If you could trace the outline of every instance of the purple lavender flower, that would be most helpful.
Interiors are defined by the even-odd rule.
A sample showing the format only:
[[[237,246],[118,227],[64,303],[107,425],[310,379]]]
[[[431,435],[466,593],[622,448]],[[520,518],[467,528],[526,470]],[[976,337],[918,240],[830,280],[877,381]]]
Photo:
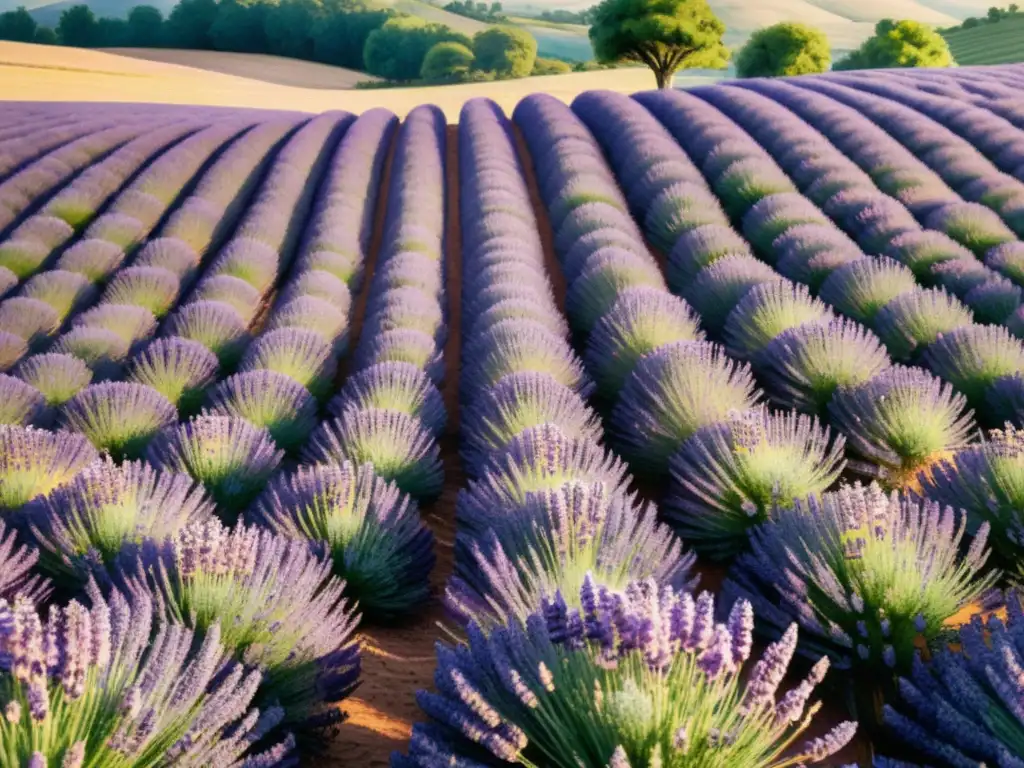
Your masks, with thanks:
[[[828,405],[838,388],[855,386],[863,383],[890,367],[891,363],[879,339],[859,324],[843,317],[826,323],[805,323],[780,334],[769,343],[761,357],[764,380],[771,400],[778,405],[822,417],[828,416]]]
[[[40,269],[51,252],[51,248],[36,240],[20,240],[8,239],[0,244],[0,265],[14,273],[19,279],[23,279],[33,274]]]
[[[174,404],[180,413],[192,413],[198,408],[207,386],[214,381],[218,368],[217,357],[199,342],[174,337],[154,340],[137,356],[132,360],[127,377],[129,381],[146,385],[157,391]]]
[[[56,269],[80,273],[92,282],[98,282],[107,278],[116,271],[125,259],[125,253],[120,247],[108,241],[97,239],[83,239],[78,241],[63,253],[56,263]]]
[[[364,336],[355,355],[355,369],[366,369],[383,363],[394,362],[407,363],[425,371],[432,381],[437,385],[442,381],[445,371],[444,359],[434,339],[428,335],[416,330],[397,330],[384,333],[371,340]]]
[[[545,373],[522,372],[509,374],[488,390],[463,414],[461,431],[465,440],[461,452],[468,473],[478,475],[487,458],[504,452],[511,441],[526,430],[546,424],[555,425],[566,437],[582,439],[597,444],[602,438],[601,425],[596,415],[577,394]]]
[[[0,424],[27,426],[40,420],[46,403],[44,396],[31,385],[18,378],[0,373]]]
[[[684,301],[663,291],[649,288],[638,288],[624,291],[608,312],[603,315],[594,327],[588,339],[586,354],[586,367],[593,375],[602,393],[611,399],[619,392],[641,358],[648,353],[670,342],[687,341],[702,341],[705,337],[698,325],[698,319]]]
[[[882,719],[895,735],[913,749],[915,755],[928,756],[936,765],[1017,764],[1019,750],[1013,745],[1019,713],[1022,612],[1019,593],[1011,592],[1008,597],[1006,621],[991,613],[984,618],[976,615],[971,622],[961,627],[959,641],[965,651],[955,653],[943,647],[928,664],[919,662],[899,683],[900,699],[885,707]]]
[[[655,246],[666,252],[672,250],[680,236],[701,226],[726,224],[728,220],[719,202],[705,185],[683,181],[673,184],[665,189],[653,199],[644,216],[644,229]]]
[[[64,432],[51,432],[33,428],[0,424],[0,510],[10,511],[20,509],[23,505],[39,496],[44,496],[71,480],[98,457],[96,450],[85,436]]]
[[[920,369],[896,365],[858,386],[839,389],[828,407],[832,423],[847,439],[849,447],[862,458],[878,467],[887,485],[896,488],[914,485],[917,475],[965,444],[974,427],[972,412],[968,410],[965,398],[939,379]]]
[[[965,259],[952,259],[933,265],[925,282],[943,287],[956,296],[962,298],[974,288],[979,286],[991,279],[995,273],[975,258]]]
[[[331,563],[305,541],[285,538],[259,528],[238,525],[230,529],[215,519],[192,523],[168,535],[164,540],[144,549],[134,563],[125,563],[119,579],[133,596],[150,596],[168,620],[205,635],[216,634],[227,651],[247,666],[260,666],[264,675],[256,700],[283,709],[285,723],[314,727],[338,721],[343,715],[329,706],[345,698],[353,690],[359,671],[359,646],[354,636],[358,617],[343,597],[344,583],[331,575]]]
[[[690,230],[677,239],[667,258],[666,271],[669,285],[674,293],[682,293],[701,270],[719,259],[732,254],[753,255],[748,243],[730,227],[719,224],[708,224]]]
[[[0,331],[0,371],[7,371],[27,354],[28,348],[26,342],[18,335],[5,331]]]
[[[658,266],[647,258],[628,254],[608,254],[593,259],[582,273],[568,286],[566,297],[566,312],[574,326],[582,332],[589,333],[603,316],[609,312],[624,292],[644,287],[665,292],[666,286]]]
[[[925,365],[932,371],[966,397],[968,404],[987,421],[992,421],[987,406],[987,393],[994,382],[1001,378],[1012,376],[1024,369],[1024,342],[1011,335],[1007,329],[999,326],[967,325],[944,334],[927,348],[923,357]]]
[[[0,656],[12,659],[14,665],[4,700],[0,699],[7,715],[0,724],[13,764],[45,768],[50,757],[64,766],[150,761],[152,753],[174,763],[184,756],[205,763],[243,764],[247,751],[263,738],[280,717],[262,717],[250,706],[264,673],[225,659],[220,626],[213,626],[200,638],[185,626],[160,620],[149,595],[133,594],[129,598],[114,590],[105,600],[94,584],[89,591],[89,608],[76,601],[50,610],[45,622],[25,597],[17,597],[12,605],[0,599],[0,623],[13,627],[15,634],[0,638]],[[288,738],[275,751],[286,754],[293,745]],[[21,700],[30,703],[27,712],[20,707]]]
[[[729,314],[740,300],[753,288],[759,285],[779,281],[779,275],[765,263],[745,254],[732,254],[720,258],[698,273],[694,280],[685,287],[681,295],[699,315],[705,329],[714,336],[720,335]]]
[[[794,284],[786,280],[778,280],[753,287],[741,299],[727,317],[724,328],[724,337],[731,354],[736,357],[754,361],[755,366],[759,363],[765,348],[781,333],[804,324],[831,321],[834,316],[829,307],[820,300],[812,297],[806,287]]]
[[[61,322],[60,314],[43,300],[16,296],[5,300],[0,305],[0,331],[13,334],[20,337],[30,349],[40,346],[59,329]]]
[[[972,310],[977,321],[981,323],[1001,324],[1014,314],[1021,305],[1024,298],[1024,290],[1006,278],[997,275],[973,288],[963,296],[963,301]]]
[[[934,266],[951,260],[962,260],[975,261],[970,250],[943,233],[930,230],[919,230],[902,234],[892,240],[886,249],[886,254],[909,268],[919,280],[927,280]]]
[[[436,299],[415,288],[398,288],[371,298],[366,309],[367,315],[363,327],[363,334],[371,338],[387,331],[403,329],[417,330],[435,338],[439,345],[443,345],[447,335],[442,308]]]
[[[310,270],[300,274],[289,282],[282,292],[279,301],[285,303],[303,296],[311,296],[327,301],[340,311],[349,313],[352,305],[352,296],[347,283],[333,273],[323,270]]]
[[[807,727],[810,717],[794,725],[774,719],[774,689],[761,698],[742,703],[748,686],[738,674],[751,649],[726,625],[708,626],[707,637],[717,639],[712,645],[691,645],[694,598],[650,579],[629,583],[622,591],[606,589],[588,573],[573,592],[551,596],[522,622],[515,621],[486,633],[475,622],[468,625],[468,643],[453,648],[440,644],[433,692],[420,691],[418,702],[429,722],[415,725],[407,758],[396,754],[391,761],[396,768],[425,768],[445,764],[470,768],[483,760],[550,765],[576,765],[580,754],[592,755],[590,766],[682,765],[698,749],[710,751],[726,765],[775,768],[788,764],[784,747]],[[809,742],[799,758],[804,762],[819,762],[852,738],[856,725],[847,722],[819,741]],[[766,657],[757,664],[755,675],[771,674],[781,680],[790,659]],[[605,630],[586,635],[566,628],[585,625]],[[715,601],[705,592],[700,601],[713,611]],[[731,613],[749,615],[749,607],[740,606]],[[670,702],[666,716],[655,702]],[[567,602],[585,607],[567,609]],[[603,745],[596,752],[591,740]]]
[[[702,428],[686,441],[671,460],[670,471],[672,480],[665,509],[667,518],[680,532],[682,537],[703,552],[717,559],[727,558],[746,547],[748,530],[775,513],[776,508],[790,506],[795,498],[823,492],[836,481],[844,468],[843,453],[845,442],[841,436],[834,436],[814,418],[793,413],[773,414],[763,407],[731,417],[722,423]]]
[[[187,284],[191,280],[199,266],[200,260],[198,255],[188,244],[174,237],[161,237],[147,242],[134,259],[133,263],[134,267],[149,267],[166,269],[176,275],[182,284]]]
[[[99,450],[109,452],[115,459],[140,458],[157,432],[177,420],[177,412],[173,404],[155,390],[142,384],[114,382],[105,382],[88,386],[69,399],[61,408],[61,425],[71,431],[84,434]]]
[[[283,373],[267,370],[255,370],[234,375],[217,384],[209,393],[208,402],[211,413],[242,418],[256,426],[267,429],[276,444],[287,451],[298,450],[316,425],[316,402],[303,385]]]
[[[74,321],[74,327],[84,327],[112,331],[122,338],[130,345],[151,337],[156,330],[157,322],[152,312],[141,306],[122,304],[102,304],[77,316]]]
[[[61,336],[51,348],[51,352],[76,358],[81,361],[91,369],[95,379],[100,380],[114,378],[119,374],[123,362],[127,359],[130,352],[130,345],[124,338],[113,331],[101,328],[81,327],[74,328]]]
[[[822,301],[831,305],[840,313],[866,324],[872,324],[879,311],[891,301],[905,294],[917,291],[918,287],[912,272],[900,263],[888,258],[862,259],[836,269],[822,285],[819,294]]]
[[[421,519],[417,506],[393,484],[377,476],[369,464],[358,467],[345,461],[341,464],[299,468],[295,474],[280,477],[269,486],[254,507],[253,518],[279,535],[298,540],[324,543],[332,556],[334,574],[345,581],[345,594],[356,601],[366,615],[388,620],[418,609],[429,596],[429,576],[434,564],[434,537]]]
[[[377,409],[399,411],[416,417],[433,436],[438,437],[444,429],[447,419],[447,413],[440,393],[424,371],[411,364],[402,362],[387,362],[368,367],[350,377],[338,395],[329,403],[328,408],[336,417],[350,410]]]
[[[416,417],[400,411],[372,408],[360,411],[345,410],[337,419],[323,423],[313,433],[303,453],[304,462],[314,464],[328,464],[349,461],[357,465],[370,463],[377,474],[386,480],[394,482],[400,489],[418,500],[434,499],[440,494],[444,475],[438,447],[430,433]]]
[[[105,575],[95,569],[111,565],[119,554],[143,543],[146,539],[161,540],[191,523],[211,519],[214,506],[189,475],[157,471],[143,462],[126,462],[118,466],[108,457],[103,461],[96,462],[47,497],[30,504],[26,511],[26,518],[33,537],[43,553],[41,567],[53,575],[82,587],[90,574]]]
[[[217,301],[200,301],[183,306],[169,317],[163,327],[163,336],[177,336],[185,339],[199,342],[217,357],[221,366],[230,370],[237,361],[248,340],[247,325],[231,306]]]
[[[216,502],[221,518],[230,518],[246,507],[261,491],[283,458],[283,451],[279,451],[267,431],[239,418],[203,414],[186,423],[165,429],[149,447],[146,459],[160,470],[188,473],[204,486]]]
[[[592,391],[593,385],[566,339],[555,336],[538,323],[522,320],[508,320],[496,324],[485,334],[472,340],[463,350],[465,365],[462,371],[461,397],[468,403],[492,387],[504,377],[512,373],[529,372],[546,374],[584,397]]]
[[[917,358],[923,350],[943,336],[973,323],[972,312],[958,300],[942,289],[927,289],[904,293],[892,300],[881,309],[874,318],[873,327],[893,358],[902,361],[909,361]]]
[[[180,280],[176,274],[162,267],[136,266],[119,271],[108,285],[101,300],[103,304],[133,305],[145,308],[157,318],[163,317],[171,308],[177,300],[180,288]]]
[[[893,659],[898,674],[906,673],[915,661],[917,638],[932,641],[943,631],[943,623],[989,588],[995,576],[981,576],[987,556],[984,531],[979,534],[963,558],[958,552],[967,528],[966,517],[950,508],[893,493],[887,496],[876,484],[866,487],[857,484],[773,510],[771,519],[752,530],[750,551],[739,557],[722,592],[732,598],[749,598],[769,634],[780,633],[794,620],[808,633],[802,651],[815,656],[824,650],[839,668],[863,671],[853,679],[854,685],[869,686],[889,675]]]
[[[979,257],[983,257],[986,252],[995,247],[1016,240],[1016,236],[1006,225],[995,212],[980,204],[959,202],[946,205],[929,214],[925,222],[927,228],[943,232],[973,252]]]
[[[1018,285],[1024,285],[1024,244],[1016,241],[994,248],[986,254],[984,260],[985,266],[1001,274]]]
[[[664,345],[641,359],[623,388],[611,415],[610,426],[617,444],[639,472],[662,473],[667,470],[669,459],[688,438],[700,428],[723,420],[731,411],[744,411],[753,408],[759,398],[749,366],[740,364],[726,357],[719,346],[705,342],[678,342]]]
[[[212,275],[225,275],[241,278],[251,285],[261,294],[266,293],[277,278],[279,266],[279,256],[270,245],[243,237],[234,237],[220,252],[209,268]]]
[[[315,331],[340,351],[346,346],[348,338],[348,315],[325,300],[314,296],[303,296],[292,300],[275,308],[264,330],[269,331],[287,328],[297,328]]]
[[[41,604],[49,595],[52,588],[49,580],[39,575],[35,570],[40,556],[39,551],[29,546],[18,546],[15,532],[7,530],[4,522],[0,518],[0,601],[14,602],[19,594],[34,603]]]
[[[114,212],[108,212],[92,222],[84,233],[84,238],[104,240],[113,244],[123,250],[128,251],[143,239],[145,226],[142,222],[131,216]]]
[[[85,277],[78,273],[55,269],[37,275],[29,280],[20,291],[20,295],[28,298],[40,300],[50,305],[62,320],[79,307],[92,301],[95,297],[95,289]]]
[[[493,517],[495,525],[480,538],[459,536],[456,543],[456,574],[446,589],[446,605],[461,621],[492,625],[511,619],[525,622],[537,606],[559,593],[575,601],[586,573],[605,589],[624,590],[631,582],[649,578],[659,585],[689,591],[697,584],[692,572],[695,561],[668,527],[659,523],[653,505],[641,506],[629,495],[609,493],[604,483],[571,482],[549,490],[527,492],[521,507],[509,511],[504,518]]]
[[[811,224],[826,226],[831,223],[823,212],[813,203],[802,195],[795,193],[780,193],[761,198],[745,214],[742,221],[743,231],[748,240],[762,252],[771,252],[774,243],[778,237],[794,227]]]
[[[229,275],[215,275],[203,279],[196,287],[190,298],[191,302],[206,301],[222,303],[231,307],[246,324],[251,323],[260,309],[262,298],[258,290],[241,278]]]
[[[346,283],[351,290],[356,290],[361,282],[362,270],[362,259],[351,255],[328,249],[311,249],[295,263],[295,269],[302,272],[306,272],[315,270],[328,272]]]

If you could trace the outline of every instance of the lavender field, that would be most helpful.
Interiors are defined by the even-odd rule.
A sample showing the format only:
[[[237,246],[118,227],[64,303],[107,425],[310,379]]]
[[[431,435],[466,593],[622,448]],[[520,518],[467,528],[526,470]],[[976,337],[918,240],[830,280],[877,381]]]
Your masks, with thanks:
[[[510,115],[483,98],[467,102],[456,126],[429,104],[400,119],[385,109],[321,114],[182,106],[9,102],[0,113],[0,768],[383,766],[398,768],[787,768],[804,765],[892,768],[1024,768],[1024,454],[1024,66],[858,72],[641,93],[586,92],[569,106],[543,93],[525,98]]]

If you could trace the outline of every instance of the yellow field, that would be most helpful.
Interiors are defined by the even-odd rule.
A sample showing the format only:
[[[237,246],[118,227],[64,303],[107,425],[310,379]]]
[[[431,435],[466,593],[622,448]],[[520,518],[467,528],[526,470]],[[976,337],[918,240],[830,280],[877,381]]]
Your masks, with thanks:
[[[357,90],[323,86],[323,65],[263,56],[191,51],[147,51],[144,59],[137,50],[130,56],[101,51],[0,42],[0,100],[37,101],[74,101],[189,104],[268,108],[317,112],[336,108],[358,113],[377,106],[386,107],[402,116],[419,104],[432,103],[442,108],[450,121],[456,121],[462,105],[471,98],[487,95],[508,111],[529,93],[544,92],[568,102],[585,90],[602,88],[630,93],[655,87],[653,75],[646,69],[620,69],[488,83],[416,88]],[[263,80],[223,73],[229,68],[250,61]],[[267,61],[292,83],[305,82],[305,86],[268,82]],[[708,78],[679,78],[679,84],[705,82]],[[151,59],[175,57],[193,66]],[[364,76],[349,72],[344,76]]]

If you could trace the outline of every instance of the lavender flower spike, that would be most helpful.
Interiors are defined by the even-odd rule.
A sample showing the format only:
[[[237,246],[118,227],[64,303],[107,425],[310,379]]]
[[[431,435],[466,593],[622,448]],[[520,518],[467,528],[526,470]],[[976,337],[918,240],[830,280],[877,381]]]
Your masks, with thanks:
[[[439,765],[480,766],[481,761],[576,767],[581,754],[591,755],[588,767],[690,765],[695,744],[724,765],[751,768],[781,768],[792,763],[784,748],[808,727],[811,716],[792,724],[775,718],[775,696],[746,697],[744,693],[765,676],[783,679],[789,658],[762,659],[747,683],[739,672],[751,653],[745,623],[737,617],[750,615],[747,607],[734,608],[729,624],[713,624],[714,600],[708,592],[695,599],[649,579],[630,583],[622,591],[607,589],[586,573],[577,592],[553,595],[525,620],[485,632],[476,624],[469,625],[467,644],[452,648],[440,644],[433,692],[420,691],[418,701],[428,722],[415,725],[408,756],[393,755],[393,768],[435,768]],[[852,738],[855,725],[846,724],[806,750],[805,763],[817,762]]]
[[[36,497],[47,495],[56,488],[68,482],[98,457],[96,450],[85,436],[64,432],[52,432],[26,427],[0,425],[0,512],[17,510]]]
[[[0,694],[0,737],[5,747],[5,763],[30,766],[63,765],[150,765],[156,753],[168,764],[182,763],[185,758],[198,764],[242,765],[248,749],[266,735],[265,722],[250,706],[264,673],[224,659],[220,627],[215,625],[200,638],[184,625],[166,623],[154,615],[154,603],[146,594],[127,597],[115,590],[106,600],[93,585],[89,591],[89,608],[78,602],[51,609],[45,621],[26,598],[20,597],[10,604],[0,599],[0,625],[13,630],[0,634],[0,658],[8,660],[4,693]]]
[[[15,531],[7,529],[2,519],[0,519],[0,600],[13,602],[16,595],[22,595],[34,603],[39,604],[49,596],[51,586],[48,580],[38,574],[36,567],[41,554],[35,548],[27,546],[18,546]]]

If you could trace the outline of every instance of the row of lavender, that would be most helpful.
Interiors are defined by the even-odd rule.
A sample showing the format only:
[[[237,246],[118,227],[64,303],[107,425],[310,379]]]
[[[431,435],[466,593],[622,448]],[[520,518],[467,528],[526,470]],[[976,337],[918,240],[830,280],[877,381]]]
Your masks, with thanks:
[[[147,754],[184,764],[290,765],[297,745],[315,751],[319,732],[342,718],[334,703],[349,695],[359,674],[353,596],[385,618],[421,605],[433,559],[431,537],[407,496],[380,476],[398,477],[412,462],[394,435],[364,430],[347,438],[336,455],[319,457],[315,442],[305,455],[311,465],[269,481],[284,457],[279,444],[296,451],[316,422],[314,399],[329,397],[351,318],[351,291],[358,289],[370,239],[376,193],[395,118],[382,110],[361,118],[325,114],[296,131],[265,170],[268,152],[293,125],[262,123],[225,150],[142,250],[131,268],[115,271],[134,241],[95,280],[110,279],[99,306],[82,314],[106,312],[104,331],[120,335],[123,354],[74,357],[70,349],[30,357],[16,369],[60,406],[60,432],[7,426],[2,436],[5,516],[32,545],[23,549],[0,530],[0,595],[13,597],[14,634],[2,637],[15,687],[6,715],[5,764],[55,760],[71,766],[113,759],[148,760]],[[408,167],[397,179],[392,219],[408,218],[409,189],[423,195],[419,224],[443,230],[440,120],[436,110],[422,111],[433,137],[435,183],[423,190],[423,150],[431,146],[415,118],[407,124],[399,153]],[[375,401],[387,416],[414,395],[403,382],[360,389],[365,403],[340,394],[335,408],[342,416]],[[47,600],[52,587],[59,597],[86,595],[90,610],[74,600],[44,628],[31,602]],[[41,633],[57,634],[69,661],[40,667],[34,656]],[[300,242],[299,256],[265,321],[256,317]],[[95,647],[74,648],[77,630],[62,625],[98,622]],[[414,248],[408,227],[388,229],[395,254]],[[396,301],[373,317],[382,324],[409,322]],[[376,352],[380,364],[405,360],[399,344]],[[110,689],[106,705],[86,708],[93,685]],[[127,635],[120,623],[106,636],[114,612],[139,624]],[[46,701],[63,695],[72,705],[49,713]],[[204,400],[214,409],[176,426]],[[43,408],[23,408],[15,422],[43,416]],[[438,272],[432,284],[442,286],[439,249],[430,251]],[[227,528],[252,501],[247,524]],[[375,278],[378,295],[389,290],[382,269]],[[88,385],[95,368],[99,377],[130,380]],[[397,272],[396,281],[421,278],[415,269]],[[163,338],[147,343],[163,316]],[[242,372],[211,385],[238,366]],[[95,250],[100,237],[81,240]],[[145,453],[151,464],[129,460]]]

